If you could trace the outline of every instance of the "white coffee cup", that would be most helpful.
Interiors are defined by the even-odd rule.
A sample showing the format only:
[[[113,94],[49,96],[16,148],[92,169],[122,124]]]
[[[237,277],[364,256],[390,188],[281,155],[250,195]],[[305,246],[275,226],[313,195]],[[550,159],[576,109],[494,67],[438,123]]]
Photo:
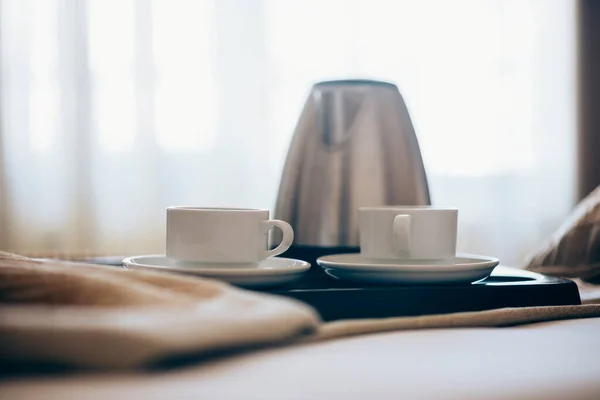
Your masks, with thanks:
[[[359,223],[360,251],[363,257],[373,259],[445,259],[455,257],[456,253],[456,245],[458,210],[454,208],[450,208],[426,206],[384,206],[382,207],[363,207],[359,209]]]
[[[269,211],[260,209],[170,207],[167,210],[167,237],[166,256],[177,262],[203,264],[242,264],[257,263],[267,258],[278,255],[286,251],[293,242],[294,234],[292,227],[286,222],[278,220],[269,220]],[[283,238],[280,244],[272,250],[268,250],[268,232],[275,226],[283,231]]]

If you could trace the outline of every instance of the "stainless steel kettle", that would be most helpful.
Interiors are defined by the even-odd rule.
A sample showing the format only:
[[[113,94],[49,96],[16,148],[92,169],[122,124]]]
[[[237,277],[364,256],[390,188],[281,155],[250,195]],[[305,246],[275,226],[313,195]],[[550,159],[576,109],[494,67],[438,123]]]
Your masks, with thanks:
[[[314,85],[302,111],[291,142],[280,183],[274,216],[290,223],[295,231],[294,245],[301,246],[340,248],[358,247],[358,209],[362,206],[389,205],[430,205],[430,198],[426,174],[414,128],[404,101],[397,87],[391,83],[368,80],[340,80],[320,82]],[[280,232],[272,232],[272,243],[279,243]]]

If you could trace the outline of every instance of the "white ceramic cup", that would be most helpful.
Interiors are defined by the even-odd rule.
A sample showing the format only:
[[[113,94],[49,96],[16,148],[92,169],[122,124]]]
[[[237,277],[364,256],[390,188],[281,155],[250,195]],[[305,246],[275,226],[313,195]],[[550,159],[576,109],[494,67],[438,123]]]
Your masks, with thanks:
[[[166,256],[177,262],[196,264],[242,264],[257,263],[269,257],[278,255],[286,251],[293,242],[294,234],[292,227],[286,222],[278,220],[269,220],[269,211],[260,209],[214,208],[170,207],[167,210],[167,237]],[[268,233],[275,226],[283,231],[283,238],[280,244],[272,250],[268,250]]]
[[[382,207],[363,207],[359,209],[359,224],[360,250],[363,257],[371,259],[427,259],[431,260],[453,258],[456,254],[456,245],[458,210],[454,208],[450,208],[426,206],[386,206]]]

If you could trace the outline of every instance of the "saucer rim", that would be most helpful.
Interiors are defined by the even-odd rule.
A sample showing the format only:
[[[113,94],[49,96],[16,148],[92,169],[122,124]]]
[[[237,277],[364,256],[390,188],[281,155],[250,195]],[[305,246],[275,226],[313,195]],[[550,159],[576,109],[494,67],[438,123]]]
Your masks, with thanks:
[[[271,257],[258,263],[260,267],[221,268],[215,267],[182,267],[165,265],[164,263],[158,264],[143,263],[135,260],[142,258],[167,258],[166,254],[148,254],[128,257],[123,259],[122,263],[125,268],[137,268],[142,267],[165,271],[181,272],[195,274],[199,275],[203,274],[215,276],[266,275],[285,275],[305,272],[310,269],[311,264],[303,260],[280,257]],[[275,262],[281,265],[289,265],[287,267],[269,268],[261,268],[260,265],[266,262]],[[292,263],[298,265],[291,265]]]
[[[406,269],[400,270],[361,270],[337,268],[324,268],[325,273],[333,278],[342,280],[375,284],[381,284],[383,281],[385,284],[414,285],[428,285],[447,284],[470,283],[479,281],[491,275],[494,270],[497,266],[491,266],[486,268],[476,269],[450,270],[442,271],[415,270],[411,271]]]
[[[340,253],[319,257],[316,261],[319,266],[325,269],[339,269],[352,270],[358,272],[373,272],[380,271],[391,272],[396,271],[400,272],[409,271],[417,269],[423,272],[444,272],[485,269],[498,266],[500,262],[498,258],[467,253],[457,253],[455,258],[470,259],[474,262],[436,264],[394,263],[378,263],[377,260],[361,258],[360,253]],[[329,259],[340,256],[353,256],[358,261],[348,262],[342,262]],[[358,262],[361,259],[366,262]]]

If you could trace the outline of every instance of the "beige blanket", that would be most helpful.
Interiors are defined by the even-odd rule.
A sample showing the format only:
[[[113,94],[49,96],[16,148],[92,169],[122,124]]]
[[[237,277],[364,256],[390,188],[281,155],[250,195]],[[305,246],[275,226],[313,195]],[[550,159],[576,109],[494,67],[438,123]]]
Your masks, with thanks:
[[[286,298],[242,290],[217,281],[162,273],[123,270],[115,267],[29,259],[0,252],[0,359],[6,362],[51,362],[85,367],[108,368],[131,368],[155,362],[165,358],[190,354],[199,355],[225,350],[240,349],[294,342],[315,341],[381,331],[451,327],[502,326],[561,319],[600,317],[600,305],[503,309],[478,312],[371,320],[341,321],[323,324],[315,311],[306,305]]]
[[[268,345],[292,340],[315,331],[319,325],[319,317],[311,308],[293,300],[244,291],[218,281],[191,278],[163,273],[132,271],[103,266],[28,259],[0,252],[0,358],[7,362],[39,361],[105,368],[130,367],[154,362],[163,358],[192,353],[201,355],[218,351]]]

